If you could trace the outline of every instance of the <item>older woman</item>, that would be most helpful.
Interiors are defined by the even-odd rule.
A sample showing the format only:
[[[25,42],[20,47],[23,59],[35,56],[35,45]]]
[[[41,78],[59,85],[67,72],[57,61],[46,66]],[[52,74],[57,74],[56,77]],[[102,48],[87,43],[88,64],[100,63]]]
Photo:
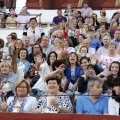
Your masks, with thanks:
[[[13,73],[11,69],[11,65],[8,63],[10,62],[4,61],[1,63],[0,64],[0,72],[1,70],[0,76],[1,82],[0,87],[1,91],[0,92],[0,96],[3,96],[5,93],[7,97],[11,96],[12,94],[13,96],[15,84],[17,82],[18,78],[18,76],[14,73]]]
[[[107,27],[105,23],[100,23],[99,29],[96,33],[96,38],[100,40],[102,44],[102,38],[106,35],[107,35],[111,38],[110,34],[107,30]]]
[[[7,106],[5,102],[2,103],[1,107],[2,111],[11,112],[31,112],[32,110],[33,109],[34,109],[37,104],[36,98],[32,97],[28,95],[30,92],[31,91],[29,83],[25,80],[23,79],[24,80],[19,80],[16,84],[15,89],[16,95],[12,97],[9,97],[7,101]]]
[[[47,86],[48,88],[48,92],[47,96],[41,96],[38,101],[38,105],[37,105],[35,110],[32,111],[34,112],[39,112],[43,113],[41,112],[50,113],[71,113],[73,110],[71,102],[68,96],[64,93],[60,92],[60,88],[61,82],[60,78],[58,76],[54,75],[55,76],[48,76],[46,79]]]
[[[73,48],[73,44],[70,38],[64,38],[63,41],[64,50],[68,51],[68,53],[73,52],[75,52],[75,49]]]
[[[116,61],[120,62],[120,55],[116,54],[116,45],[114,43],[110,43],[108,49],[108,53],[106,54],[101,55],[99,59],[99,63],[102,67],[104,70],[108,70],[108,69],[110,65],[113,61]]]

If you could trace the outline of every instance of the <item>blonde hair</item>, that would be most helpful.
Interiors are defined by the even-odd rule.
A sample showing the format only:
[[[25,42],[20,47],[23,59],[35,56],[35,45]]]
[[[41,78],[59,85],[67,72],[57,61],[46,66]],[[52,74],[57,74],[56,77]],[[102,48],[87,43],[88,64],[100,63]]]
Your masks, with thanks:
[[[26,83],[27,87],[27,94],[31,92],[31,88],[29,82],[27,80],[23,79],[22,80],[18,80],[15,86],[15,91],[17,95],[17,88],[22,82]]]
[[[54,42],[55,43],[53,44],[58,43],[62,46],[60,47],[63,47],[63,41],[58,38],[55,38]]]
[[[9,66],[10,72],[12,72],[11,64],[7,61],[4,61],[0,63],[0,70],[1,72],[1,67],[7,65]]]

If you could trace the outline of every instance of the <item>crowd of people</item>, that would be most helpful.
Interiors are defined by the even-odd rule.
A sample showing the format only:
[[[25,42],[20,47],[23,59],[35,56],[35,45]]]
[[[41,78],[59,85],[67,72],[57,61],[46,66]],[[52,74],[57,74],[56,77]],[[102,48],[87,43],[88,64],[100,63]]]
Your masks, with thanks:
[[[99,114],[120,115],[120,11],[115,12],[110,20],[108,18],[105,10],[101,10],[100,13],[101,17],[97,19],[97,14],[94,13],[92,9],[88,5],[88,3],[84,2],[81,11],[74,10],[70,3],[62,16],[62,10],[59,9],[57,12],[57,16],[54,17],[52,23],[52,28],[50,31],[50,37],[45,35],[44,28],[38,27],[36,18],[30,18],[30,13],[27,12],[27,8],[23,6],[21,13],[19,14],[23,14],[17,18],[17,23],[28,23],[29,21],[29,26],[24,24],[18,24],[24,28],[23,33],[21,36],[22,39],[17,38],[17,34],[15,32],[8,35],[6,35],[7,41],[6,44],[2,38],[0,38],[0,96],[1,100],[0,105],[0,112],[21,112],[44,113],[69,113],[92,114]],[[11,18],[7,16],[6,20],[10,25]],[[27,17],[24,19],[23,13],[27,14]],[[10,15],[13,15],[14,11],[12,9]],[[2,15],[6,15],[3,18],[7,15],[2,11]]]

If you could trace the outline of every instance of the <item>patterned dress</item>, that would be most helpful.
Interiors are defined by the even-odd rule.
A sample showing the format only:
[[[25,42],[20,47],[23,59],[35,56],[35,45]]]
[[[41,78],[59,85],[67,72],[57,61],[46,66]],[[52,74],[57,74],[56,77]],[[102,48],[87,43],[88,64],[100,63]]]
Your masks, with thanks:
[[[60,92],[58,97],[57,95],[57,99],[56,99],[59,105],[59,106],[67,108],[68,112],[67,110],[68,113],[72,113],[73,111],[72,103],[71,102],[69,96],[68,97],[65,93],[61,92]],[[55,113],[59,112],[57,108],[54,106],[53,105],[47,106],[47,99],[48,95],[44,96],[41,96],[38,101],[38,105],[37,105],[36,109],[40,109],[42,111],[46,111],[46,108],[49,112],[53,113],[51,112]]]

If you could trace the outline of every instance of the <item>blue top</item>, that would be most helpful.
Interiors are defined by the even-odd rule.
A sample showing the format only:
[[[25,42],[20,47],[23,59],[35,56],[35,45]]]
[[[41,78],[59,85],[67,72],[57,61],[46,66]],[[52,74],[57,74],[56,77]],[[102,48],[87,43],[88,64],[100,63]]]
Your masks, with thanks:
[[[66,22],[67,22],[67,18],[63,16],[61,17],[56,16],[56,17],[53,18],[53,22],[58,25],[58,24],[64,20]]]
[[[102,95],[96,100],[97,101],[93,103],[88,95],[88,93],[84,93],[86,94],[83,94],[83,96],[79,96],[77,100],[76,107],[76,113],[91,114],[101,114],[108,113],[108,97],[104,95]]]
[[[70,67],[65,67],[65,75],[69,81],[73,84],[75,84],[77,80],[82,74],[82,67],[76,66],[75,71],[75,78],[73,77],[73,73],[71,77],[71,72],[72,72]]]
[[[29,64],[28,60],[26,60],[24,61],[25,69],[23,71],[24,73],[28,71],[30,67],[30,62]],[[20,61],[20,59],[19,58],[15,59],[17,60],[17,65]]]
[[[95,48],[96,51],[97,49],[98,48],[102,46],[100,41],[99,40],[95,38],[91,38],[91,42],[90,46],[91,48]]]

